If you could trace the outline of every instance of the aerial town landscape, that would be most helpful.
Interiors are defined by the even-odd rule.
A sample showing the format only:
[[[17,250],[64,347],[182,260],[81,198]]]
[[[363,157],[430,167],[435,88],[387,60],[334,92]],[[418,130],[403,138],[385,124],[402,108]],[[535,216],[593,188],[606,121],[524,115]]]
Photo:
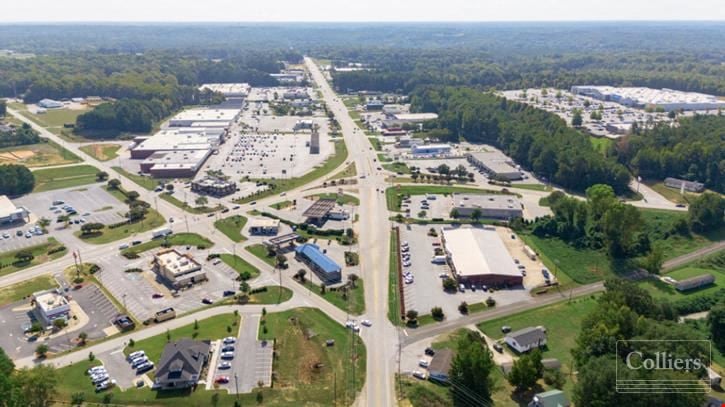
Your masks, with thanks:
[[[254,22],[180,23],[126,23],[110,18],[28,19],[20,6],[0,27],[0,406],[252,406],[708,406],[725,406],[725,27],[722,7],[706,21],[592,22],[488,22],[485,12],[473,22],[424,23],[401,18],[351,23],[343,14],[315,23]],[[424,3],[432,14],[441,6]]]

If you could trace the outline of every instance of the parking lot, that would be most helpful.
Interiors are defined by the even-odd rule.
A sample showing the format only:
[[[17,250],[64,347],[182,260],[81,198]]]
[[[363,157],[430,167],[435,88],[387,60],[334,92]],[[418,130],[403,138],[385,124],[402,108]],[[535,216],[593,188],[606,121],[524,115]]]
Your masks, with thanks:
[[[521,287],[496,291],[492,293],[479,290],[473,291],[468,289],[463,293],[459,291],[452,293],[444,291],[442,285],[442,275],[452,276],[449,267],[444,264],[435,264],[431,261],[434,254],[435,243],[439,243],[441,238],[428,235],[430,226],[418,225],[408,225],[400,228],[401,243],[408,241],[410,257],[410,266],[402,269],[412,271],[413,282],[405,285],[404,292],[405,310],[414,309],[422,315],[430,313],[431,308],[438,306],[442,308],[448,320],[461,317],[458,307],[462,301],[472,304],[484,302],[489,296],[493,297],[499,305],[503,305],[527,300],[531,297],[527,289]],[[440,235],[440,228],[445,225],[435,225],[436,233]]]
[[[260,317],[256,316],[245,316],[242,321],[236,343],[232,345],[219,344],[218,349],[228,346],[234,346],[233,359],[220,359],[218,354],[214,356],[215,364],[209,368],[214,369],[213,380],[221,376],[229,376],[229,382],[218,385],[232,393],[236,393],[235,375],[238,382],[239,393],[247,393],[258,387],[261,382],[265,386],[271,386],[271,380],[273,357],[273,342],[257,340],[257,333],[259,325]],[[232,366],[228,368],[219,368],[221,363],[226,360]]]
[[[135,387],[141,376],[136,373],[136,369],[133,368],[126,358],[123,352],[123,349],[116,349],[111,351],[98,354],[97,359],[101,360],[108,373],[110,378],[116,380],[116,384],[119,388],[124,389]]]
[[[88,322],[81,326],[74,327],[67,333],[63,331],[51,338],[41,338],[40,341],[48,346],[51,353],[55,353],[65,351],[76,346],[74,340],[80,332],[85,332],[90,340],[103,338],[108,335],[103,331],[112,325],[111,320],[119,311],[97,286],[89,284],[77,290],[68,290],[70,300],[75,302],[81,308],[88,318]],[[13,358],[19,358],[32,356],[39,341],[28,341],[24,333],[25,329],[30,327],[33,320],[30,304],[28,300],[13,303],[0,308],[0,346]]]
[[[118,254],[105,258],[97,263],[102,269],[96,275],[109,292],[121,303],[125,305],[130,314],[142,321],[153,317],[156,312],[168,307],[173,307],[179,314],[193,310],[203,306],[202,300],[207,297],[213,301],[222,298],[224,290],[236,290],[238,286],[237,278],[238,273],[222,262],[216,265],[205,261],[208,251],[189,250],[193,257],[202,264],[207,273],[208,281],[197,284],[190,289],[181,291],[181,296],[173,297],[170,290],[151,268],[154,250],[141,254],[139,259],[129,260]],[[130,268],[141,268],[144,272],[124,272]],[[157,293],[163,295],[159,298],[151,298]],[[187,252],[183,247],[176,247],[182,252]]]

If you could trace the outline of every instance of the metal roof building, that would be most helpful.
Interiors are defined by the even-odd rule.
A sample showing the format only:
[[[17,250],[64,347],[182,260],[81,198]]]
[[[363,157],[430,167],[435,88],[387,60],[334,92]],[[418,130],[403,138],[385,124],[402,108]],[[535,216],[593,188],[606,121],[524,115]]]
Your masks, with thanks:
[[[318,276],[324,283],[329,284],[336,283],[341,281],[341,268],[335,261],[330,258],[320,250],[319,246],[310,243],[306,243],[299,246],[295,249],[295,257],[309,266]]]

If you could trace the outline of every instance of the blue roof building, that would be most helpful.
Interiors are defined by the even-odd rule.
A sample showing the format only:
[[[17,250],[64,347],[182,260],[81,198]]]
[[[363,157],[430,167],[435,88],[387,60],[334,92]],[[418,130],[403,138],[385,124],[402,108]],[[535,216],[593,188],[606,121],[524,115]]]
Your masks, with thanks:
[[[310,267],[324,283],[329,284],[337,283],[341,281],[341,267],[333,260],[323,253],[317,245],[306,243],[295,248],[295,257]]]

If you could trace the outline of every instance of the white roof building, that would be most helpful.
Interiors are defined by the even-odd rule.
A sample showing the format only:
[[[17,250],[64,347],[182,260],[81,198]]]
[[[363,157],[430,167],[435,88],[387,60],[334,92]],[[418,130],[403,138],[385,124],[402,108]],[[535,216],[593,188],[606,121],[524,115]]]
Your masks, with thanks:
[[[681,109],[686,110],[712,110],[725,107],[725,101],[719,100],[716,96],[700,93],[679,91],[665,88],[661,89],[656,89],[641,87],[585,86],[574,86],[570,89],[572,93],[591,97],[597,99],[616,102],[626,106],[640,107],[651,106],[661,107],[668,111]]]
[[[23,220],[29,216],[30,212],[24,206],[16,207],[12,201],[5,195],[0,195],[0,223],[11,223],[16,221]]]
[[[35,304],[34,313],[40,322],[47,326],[51,325],[54,319],[64,319],[66,320],[70,318],[70,305],[67,299],[56,289],[50,289],[33,293],[33,297]]]
[[[226,97],[244,97],[248,95],[252,87],[247,83],[210,83],[208,84],[204,84],[199,87],[200,90],[204,90],[207,89],[222,94]]]
[[[200,108],[194,108],[183,111],[179,113],[169,120],[169,127],[176,127],[204,126],[215,127],[218,125],[228,126],[229,124],[237,119],[241,111],[240,109],[222,109]]]

